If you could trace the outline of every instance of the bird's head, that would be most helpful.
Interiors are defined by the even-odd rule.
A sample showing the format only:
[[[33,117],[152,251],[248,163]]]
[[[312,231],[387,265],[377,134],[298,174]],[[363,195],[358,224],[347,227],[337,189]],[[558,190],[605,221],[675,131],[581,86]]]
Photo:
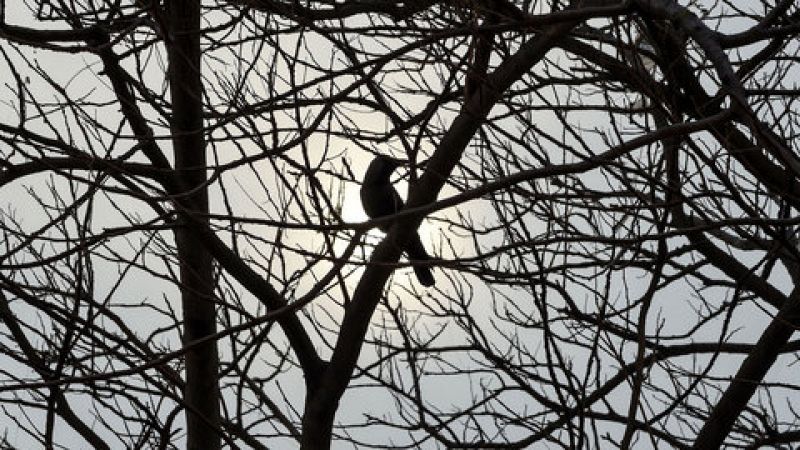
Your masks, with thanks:
[[[373,163],[377,163],[386,168],[390,168],[393,170],[398,167],[407,164],[407,160],[395,158],[387,155],[378,155]]]
[[[395,158],[385,155],[377,155],[370,164],[367,170],[364,181],[368,184],[371,183],[376,183],[387,182],[392,172],[398,167],[407,163],[406,160]]]

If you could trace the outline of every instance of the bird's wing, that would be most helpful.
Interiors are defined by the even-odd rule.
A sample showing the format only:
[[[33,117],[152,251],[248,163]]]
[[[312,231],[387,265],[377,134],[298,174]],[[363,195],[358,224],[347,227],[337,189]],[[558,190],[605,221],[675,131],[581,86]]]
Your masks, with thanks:
[[[392,195],[393,205],[393,212],[395,213],[402,209],[404,207],[404,203],[397,190],[392,187],[392,191],[393,197]]]

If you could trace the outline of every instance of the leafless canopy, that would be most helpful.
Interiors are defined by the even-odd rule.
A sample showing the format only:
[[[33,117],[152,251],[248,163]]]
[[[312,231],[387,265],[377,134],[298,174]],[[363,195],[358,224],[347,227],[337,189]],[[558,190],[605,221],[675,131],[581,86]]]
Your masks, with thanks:
[[[800,6],[793,0],[515,0],[395,1],[387,0],[13,0],[0,6],[0,447],[5,448],[424,448],[790,448],[800,442],[799,341],[791,339],[800,324],[800,108]],[[393,175],[407,207],[391,217],[368,221],[357,199],[363,173],[376,154],[407,160]],[[431,255],[436,286],[421,287],[401,250],[417,230]]]

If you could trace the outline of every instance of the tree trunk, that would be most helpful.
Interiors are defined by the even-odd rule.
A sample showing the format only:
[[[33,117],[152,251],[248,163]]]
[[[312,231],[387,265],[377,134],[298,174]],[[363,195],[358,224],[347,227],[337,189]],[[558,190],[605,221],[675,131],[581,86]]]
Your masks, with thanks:
[[[800,289],[796,288],[784,306],[774,318],[742,364],[725,392],[711,412],[709,417],[699,432],[692,448],[700,450],[720,448],[731,430],[737,419],[746,408],[748,403],[785,346],[800,324]]]
[[[192,194],[179,201],[187,213],[195,215],[195,220],[202,220],[208,212],[208,195],[204,185],[206,181],[206,164],[205,145],[202,129],[202,85],[200,69],[200,4],[195,0],[171,0],[168,4],[170,29],[167,38],[170,69],[169,73],[173,110],[171,127],[175,158],[175,168],[183,187],[192,190]],[[184,395],[187,411],[187,449],[220,449],[218,368],[219,364],[216,343],[212,341],[191,348],[185,355],[186,379]],[[216,332],[212,259],[203,246],[196,243],[188,229],[180,228],[175,232],[180,262],[181,289],[185,344]]]
[[[303,419],[301,450],[324,450],[330,447],[336,411],[354,370],[367,333],[372,315],[380,300],[384,286],[392,271],[390,265],[397,262],[401,252],[421,222],[421,217],[403,219],[392,225],[388,234],[371,255],[370,262],[375,264],[368,267],[358,284],[342,322],[334,351],[317,385],[308,392]],[[439,143],[434,154],[427,163],[426,171],[409,194],[407,207],[414,208],[433,202],[467,146],[489,112],[505,90],[544,57],[557,41],[578,23],[571,20],[555,24],[527,43],[486,78],[452,123],[448,132]]]

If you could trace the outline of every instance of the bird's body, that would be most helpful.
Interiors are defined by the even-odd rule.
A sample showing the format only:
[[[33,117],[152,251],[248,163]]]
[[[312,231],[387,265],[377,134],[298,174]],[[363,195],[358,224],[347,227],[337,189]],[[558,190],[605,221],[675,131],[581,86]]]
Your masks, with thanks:
[[[361,189],[360,194],[363,207],[368,216],[373,219],[397,213],[403,208],[404,204],[398,193],[390,182],[390,177],[395,168],[401,165],[403,161],[379,154],[371,163],[366,172]],[[431,259],[425,249],[417,232],[415,232],[404,250],[410,260],[415,261],[423,261]],[[425,286],[432,286],[435,282],[431,270],[428,266],[412,265],[419,282]],[[386,223],[379,226],[385,232],[389,230],[391,223]]]

